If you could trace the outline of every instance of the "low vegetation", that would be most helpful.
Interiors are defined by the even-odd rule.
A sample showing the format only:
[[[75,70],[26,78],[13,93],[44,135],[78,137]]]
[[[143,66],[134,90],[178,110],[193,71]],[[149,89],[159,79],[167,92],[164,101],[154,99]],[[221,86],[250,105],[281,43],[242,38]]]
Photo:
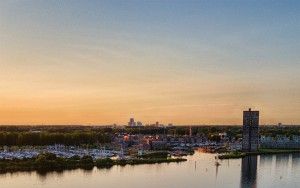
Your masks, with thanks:
[[[118,160],[113,160],[109,158],[103,159],[98,159],[94,161],[91,156],[83,156],[81,159],[78,155],[70,158],[64,158],[58,157],[54,154],[48,153],[43,154],[39,154],[36,158],[26,159],[0,160],[0,172],[28,171],[35,170],[40,170],[45,171],[73,169],[81,168],[82,169],[91,169],[95,166],[99,168],[108,168],[114,165],[126,165],[147,164],[162,163],[179,162],[186,161],[186,159],[178,158],[154,158],[140,159]]]
[[[257,155],[264,155],[277,154],[294,153],[300,153],[300,149],[260,149],[256,152],[240,152],[238,151],[226,153],[219,156],[219,159],[233,159],[242,158],[246,156]]]
[[[145,154],[139,156],[139,158],[146,159],[151,159],[155,158],[155,159],[159,158],[161,159],[168,158],[169,154],[169,152],[167,151],[162,151],[160,152],[153,152]]]

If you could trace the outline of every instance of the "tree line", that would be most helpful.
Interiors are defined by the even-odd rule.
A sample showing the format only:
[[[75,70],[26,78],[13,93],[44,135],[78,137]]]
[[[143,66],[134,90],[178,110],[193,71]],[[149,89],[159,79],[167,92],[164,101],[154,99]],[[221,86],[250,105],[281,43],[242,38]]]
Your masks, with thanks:
[[[115,135],[124,133],[125,134],[131,134],[154,135],[160,134],[180,136],[189,135],[190,129],[193,136],[197,135],[206,137],[211,140],[218,140],[218,134],[222,132],[226,132],[229,140],[241,138],[242,136],[242,126],[190,126],[184,126],[162,127],[155,127],[151,126],[141,127],[135,127],[91,126],[0,126],[0,146],[14,146],[31,145],[35,146],[44,145],[62,144],[67,145],[75,145],[105,143],[109,143]],[[276,126],[260,126],[260,135],[276,137],[278,135],[292,136],[293,135],[300,135],[300,126],[284,126],[280,127]]]
[[[111,142],[111,138],[110,134],[99,132],[77,132],[65,133],[61,133],[55,132],[57,133],[41,132],[0,132],[0,146],[25,146],[23,145],[40,146],[57,144],[72,145],[92,144],[103,143],[107,143]]]

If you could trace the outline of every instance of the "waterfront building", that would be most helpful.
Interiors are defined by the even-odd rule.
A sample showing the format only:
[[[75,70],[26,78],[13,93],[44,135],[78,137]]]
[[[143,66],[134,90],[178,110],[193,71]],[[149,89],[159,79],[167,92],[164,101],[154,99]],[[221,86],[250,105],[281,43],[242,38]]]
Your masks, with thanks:
[[[247,111],[244,111],[243,114],[243,130],[242,149],[243,151],[247,151],[248,152],[253,151],[257,151],[258,150],[259,142],[259,111],[252,111],[251,108]]]
[[[290,149],[300,149],[300,136],[294,135],[288,137],[284,135],[278,135],[274,138],[270,136],[261,136],[260,142],[260,146],[264,148],[277,149],[283,148]]]

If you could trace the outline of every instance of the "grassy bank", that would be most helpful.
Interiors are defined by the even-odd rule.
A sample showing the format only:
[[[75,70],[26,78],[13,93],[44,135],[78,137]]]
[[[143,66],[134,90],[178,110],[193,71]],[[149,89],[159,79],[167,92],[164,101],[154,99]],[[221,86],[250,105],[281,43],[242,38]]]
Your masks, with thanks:
[[[70,158],[66,158],[56,157],[54,154],[47,153],[38,155],[36,158],[24,159],[4,160],[0,160],[0,172],[3,173],[7,172],[24,171],[30,171],[34,170],[41,171],[54,171],[58,170],[79,169],[77,168],[84,169],[91,169],[94,167],[103,168],[107,168],[111,167],[115,165],[125,165],[129,164],[130,165],[145,164],[164,163],[177,162],[181,162],[186,161],[186,159],[178,158],[175,159],[171,158],[158,158],[136,159],[122,160],[102,159],[93,160],[91,156],[85,156],[81,158],[77,156]]]
[[[103,159],[96,160],[95,162],[95,166],[100,168],[103,167],[110,167],[114,165],[119,165],[123,166],[128,164],[129,165],[147,164],[163,163],[180,162],[186,161],[186,159],[180,158],[154,158],[152,159],[137,159],[121,160]]]
[[[228,152],[230,153],[226,153],[219,156],[219,159],[222,159],[220,160],[225,159],[236,159],[241,158],[246,156],[246,153],[238,152]]]
[[[219,159],[233,159],[242,158],[246,156],[257,155],[262,155],[279,154],[283,154],[296,153],[300,153],[300,149],[260,149],[256,152],[231,152],[223,154],[219,156]]]

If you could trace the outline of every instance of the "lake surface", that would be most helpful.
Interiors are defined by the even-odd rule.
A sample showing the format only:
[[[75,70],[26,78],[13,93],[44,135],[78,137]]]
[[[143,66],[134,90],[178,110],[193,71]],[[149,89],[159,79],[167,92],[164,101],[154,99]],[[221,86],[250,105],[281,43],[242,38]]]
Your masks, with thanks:
[[[27,188],[31,187],[52,188],[94,188],[98,187],[109,188],[151,188],[155,187],[164,188],[192,188],[196,187],[211,188],[238,188],[240,187],[245,188],[249,187],[254,188],[293,188],[300,187],[300,154],[285,154],[247,157],[243,159],[233,159],[220,161],[221,165],[216,167],[214,156],[216,155],[197,152],[192,156],[187,156],[188,161],[180,163],[160,164],[127,166],[115,166],[109,169],[99,169],[95,168],[92,170],[72,170],[60,172],[52,172],[43,174],[35,172],[25,172],[0,174],[0,188]]]

